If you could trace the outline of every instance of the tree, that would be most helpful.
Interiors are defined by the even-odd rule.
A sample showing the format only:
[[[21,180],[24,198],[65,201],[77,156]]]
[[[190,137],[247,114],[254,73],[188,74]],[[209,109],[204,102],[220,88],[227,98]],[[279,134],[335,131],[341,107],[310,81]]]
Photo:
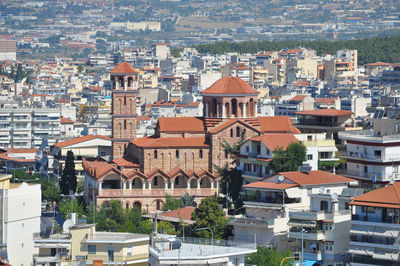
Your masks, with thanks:
[[[196,205],[195,201],[194,200],[194,196],[190,196],[190,195],[187,191],[186,194],[183,196],[181,198],[182,205],[180,206],[185,207],[190,206],[195,207]]]
[[[245,260],[245,264],[251,265],[264,266],[266,265],[271,266],[279,266],[282,260],[283,259],[292,255],[289,251],[285,252],[280,252],[275,249],[276,248],[261,247],[257,247],[257,252],[246,256]],[[287,261],[286,262],[286,263],[290,261],[291,260]]]
[[[180,199],[176,199],[171,196],[167,194],[166,195],[166,202],[163,208],[163,211],[168,211],[177,209],[181,207],[182,203]]]
[[[24,73],[22,69],[22,65],[20,64],[18,64],[17,69],[15,76],[14,81],[17,82],[21,81],[24,77]]]
[[[85,207],[76,200],[78,199],[72,199],[74,200],[69,199],[71,200],[65,200],[61,201],[57,204],[58,208],[64,219],[70,219],[71,217],[71,206],[72,208],[72,212],[77,213],[77,216],[80,217],[85,214],[84,208]]]
[[[195,229],[200,228],[208,227],[212,229],[214,234],[214,239],[222,239],[226,238],[227,234],[227,219],[223,211],[219,205],[216,196],[203,199],[199,205],[192,214],[192,219],[196,221]],[[211,232],[207,230],[196,231],[197,236],[205,238],[211,238]]]
[[[85,67],[81,64],[79,65],[78,65],[77,69],[79,73],[83,73],[82,72],[84,68]]]
[[[69,195],[71,190],[73,194],[74,193],[75,193],[77,186],[77,179],[75,170],[74,155],[73,153],[70,149],[67,153],[67,157],[65,162],[65,166],[62,175],[60,182],[60,189],[63,195]]]
[[[273,157],[270,163],[270,165],[273,171],[277,172],[298,171],[298,167],[301,166],[306,159],[306,148],[303,144],[299,143],[292,143],[287,146],[286,151],[282,148],[275,149]]]
[[[222,168],[218,167],[217,168],[218,174],[222,177],[221,184],[222,189],[222,193],[232,200],[235,205],[239,198],[239,193],[241,189],[243,182],[242,172],[236,167],[233,168],[229,168],[227,164]]]

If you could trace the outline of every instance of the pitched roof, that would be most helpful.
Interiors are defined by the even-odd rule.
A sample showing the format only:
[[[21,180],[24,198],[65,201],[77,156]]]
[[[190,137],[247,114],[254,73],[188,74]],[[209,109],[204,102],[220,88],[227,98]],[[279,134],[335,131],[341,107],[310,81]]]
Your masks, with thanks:
[[[281,172],[275,175],[282,175],[286,178],[299,185],[313,185],[337,183],[348,183],[354,181],[354,180],[349,178],[338,175],[332,174],[328,172],[319,170],[316,170],[308,172],[305,173],[296,171],[292,172]]]
[[[316,109],[318,110],[308,111],[304,111],[296,112],[296,114],[301,115],[321,116],[344,116],[353,114],[353,112],[345,110],[327,109]]]
[[[227,128],[232,125],[236,123],[240,123],[241,124],[249,127],[253,129],[259,131],[249,124],[242,121],[238,119],[231,119],[224,122],[216,127],[211,129],[209,132],[212,133],[217,133],[226,128]]]
[[[60,122],[62,124],[74,124],[74,121],[70,120],[72,119],[61,117]]]
[[[305,97],[306,99],[307,95],[296,95],[296,96],[289,100],[290,101],[296,102],[300,102],[304,100]]]
[[[320,97],[315,99],[315,103],[321,103],[330,104],[334,104],[336,102],[337,98],[333,97]]]
[[[309,82],[307,81],[297,81],[293,82],[293,85],[296,86],[308,86],[309,84]]]
[[[176,221],[174,222],[179,222],[179,220],[183,220],[184,222],[192,224],[195,221],[192,221],[192,214],[196,208],[195,207],[187,206],[186,207],[180,208],[175,210],[163,212],[159,215],[162,218],[160,219],[167,218],[173,218],[171,219],[166,219],[164,220]]]
[[[263,133],[288,133],[301,134],[301,131],[294,126],[292,124],[289,117],[287,116],[270,116],[266,117],[258,117],[260,124],[260,131]]]
[[[86,135],[88,136],[84,136],[60,142],[54,144],[55,147],[61,148],[69,146],[83,142],[95,139],[99,139],[110,140],[110,137],[99,135]]]
[[[293,187],[297,186],[297,184],[283,183],[278,183],[261,181],[258,181],[244,185],[244,187],[249,188],[260,188],[273,189],[282,190]]]
[[[205,132],[205,129],[204,124],[202,118],[194,117],[160,117],[158,120],[158,130],[161,132]]]
[[[292,143],[299,143],[299,141],[293,134],[287,133],[273,133],[271,134],[267,134],[251,138],[250,140],[253,141],[260,141],[272,151],[279,147],[284,148],[282,149],[286,150],[287,146]]]
[[[395,182],[395,183],[375,190],[361,195],[353,198],[352,202],[349,203],[353,205],[366,206],[380,207],[393,208],[400,209],[400,182]]]
[[[226,76],[218,80],[209,87],[201,92],[203,94],[236,94],[240,95],[247,94],[257,95],[259,92],[253,88],[245,81],[237,77]]]
[[[7,153],[35,153],[40,150],[39,149],[33,148],[11,148],[7,150]]]
[[[130,64],[126,62],[121,62],[123,63],[119,63],[114,69],[110,71],[110,73],[115,74],[126,74],[139,73],[138,71],[133,68]]]
[[[146,148],[157,148],[180,147],[209,147],[209,145],[205,143],[205,137],[187,137],[189,138],[181,137],[166,137],[162,138],[150,137],[146,137],[142,138],[138,138],[130,142],[136,146]]]
[[[371,63],[364,65],[367,66],[393,66],[393,64],[384,62],[373,62],[375,63]]]

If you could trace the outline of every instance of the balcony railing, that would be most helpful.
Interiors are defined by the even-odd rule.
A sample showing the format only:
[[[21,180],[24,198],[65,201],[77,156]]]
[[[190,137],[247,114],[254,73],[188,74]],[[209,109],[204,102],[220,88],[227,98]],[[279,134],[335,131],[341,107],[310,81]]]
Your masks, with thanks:
[[[146,259],[148,258],[148,254],[146,253],[142,253],[144,254],[137,254],[125,255],[115,254],[112,256],[97,254],[88,254],[86,257],[88,261],[99,260],[101,260],[109,262],[124,262],[137,260]]]
[[[233,224],[243,224],[256,225],[260,225],[268,227],[272,227],[274,224],[274,219],[257,218],[249,217],[235,218],[237,217],[230,217],[228,221],[228,223]]]
[[[187,193],[193,196],[203,197],[207,197],[212,196],[217,192],[217,188],[199,188],[201,189],[193,188],[188,189],[186,188],[181,188],[167,189],[163,188],[141,189],[132,189],[122,189],[122,197],[139,197],[148,196],[163,197],[167,194],[175,197],[179,197],[183,196]],[[100,189],[99,192],[99,197],[108,198],[120,198],[121,189]]]
[[[368,217],[368,215],[364,214],[353,214],[352,216],[352,220],[355,221],[360,221],[378,223],[396,224],[398,225],[400,221],[398,220],[400,219],[395,219],[391,217],[380,217],[372,216]]]

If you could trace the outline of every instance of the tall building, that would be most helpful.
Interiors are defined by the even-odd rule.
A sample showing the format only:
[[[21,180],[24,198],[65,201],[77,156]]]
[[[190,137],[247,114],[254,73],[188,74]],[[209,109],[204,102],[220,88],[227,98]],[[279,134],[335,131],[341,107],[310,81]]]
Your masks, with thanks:
[[[30,266],[32,262],[33,255],[37,252],[33,242],[33,234],[40,231],[41,203],[41,191],[40,184],[33,184],[29,185],[25,183],[19,184],[10,184],[11,175],[0,175],[0,202],[1,206],[0,213],[0,246],[6,246],[8,260],[11,265]]]
[[[136,120],[137,112],[136,114],[137,93],[138,71],[132,68],[132,67],[129,63],[123,62],[116,66],[110,73],[113,86],[112,99],[112,126],[113,130],[112,139],[113,159],[121,158],[128,145],[129,141],[136,137]]]

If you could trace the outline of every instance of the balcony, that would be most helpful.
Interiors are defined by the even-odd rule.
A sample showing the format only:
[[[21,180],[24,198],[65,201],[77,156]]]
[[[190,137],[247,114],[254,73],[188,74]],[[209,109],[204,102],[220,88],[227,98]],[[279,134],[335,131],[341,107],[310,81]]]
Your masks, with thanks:
[[[89,254],[85,257],[87,261],[99,260],[103,260],[105,264],[106,263],[109,264],[113,264],[110,262],[117,263],[115,264],[121,263],[126,264],[129,260],[129,262],[134,261],[140,261],[145,260],[146,263],[148,259],[148,254],[146,253],[142,253],[144,254],[129,254],[131,255],[126,254],[126,255],[115,254],[112,256],[108,256],[106,253],[105,255],[101,254]]]
[[[228,221],[228,224],[231,225],[247,225],[250,227],[254,227],[268,229],[273,228],[274,224],[274,219],[257,218],[251,217],[230,217]]]
[[[349,242],[349,243],[352,248],[355,247],[367,249],[371,250],[372,249],[377,249],[392,250],[397,251],[400,249],[399,245],[389,243],[389,242],[385,244],[379,243],[370,242],[354,241],[354,239]]]
[[[317,221],[320,220],[324,220],[326,217],[326,212],[322,211],[313,211],[299,210],[295,210],[294,208],[293,212],[291,209],[289,213],[289,218],[293,219],[306,220],[313,220]]]
[[[325,240],[324,234],[323,230],[319,229],[309,229],[305,230],[302,234],[301,229],[297,231],[297,228],[292,228],[289,233],[289,238],[296,239],[300,239],[317,241],[320,240]]]
[[[191,196],[200,197],[207,197],[212,196],[217,192],[217,188],[199,188],[201,189],[193,188],[188,189],[186,188],[176,188],[172,189],[156,188],[150,189],[122,189],[122,197],[127,198],[140,198],[145,196],[158,197],[163,197],[167,194],[174,197],[179,197],[183,196],[188,192]],[[100,189],[99,192],[99,197],[106,198],[114,198],[119,199],[121,190],[119,189]]]
[[[351,224],[354,225],[376,226],[379,227],[386,227],[395,229],[400,230],[400,226],[399,221],[398,219],[394,219],[391,217],[368,217],[367,215],[359,214],[353,214],[352,217]]]

